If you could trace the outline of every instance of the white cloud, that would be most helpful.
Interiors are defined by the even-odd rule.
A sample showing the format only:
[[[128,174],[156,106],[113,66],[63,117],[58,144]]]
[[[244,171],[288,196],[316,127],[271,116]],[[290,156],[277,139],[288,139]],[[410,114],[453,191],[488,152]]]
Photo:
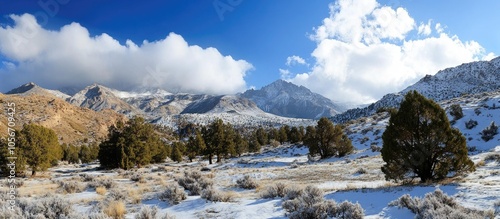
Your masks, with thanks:
[[[423,22],[419,25],[418,30],[418,34],[426,36],[429,36],[432,32],[431,25],[432,21],[430,20],[426,23],[428,24],[423,23]]]
[[[287,57],[286,65],[289,66],[296,64],[307,65],[306,61],[302,58],[300,56],[292,55],[294,56]]]
[[[290,79],[291,73],[288,69],[281,69],[280,67],[279,71],[280,73],[280,77],[285,80]]]
[[[485,50],[475,41],[462,42],[457,36],[445,34],[440,23],[435,24],[436,34],[432,34],[430,21],[417,27],[414,20],[404,8],[392,8],[378,4],[375,0],[340,0],[330,6],[330,16],[324,19],[322,25],[316,28],[314,33],[311,37],[318,45],[311,55],[315,58],[315,63],[309,72],[296,75],[289,80],[295,83],[306,86],[312,90],[334,100],[361,103],[366,103],[378,100],[385,94],[398,91],[410,85],[427,74],[433,74],[442,69],[460,64],[493,56],[492,54],[485,54]]]
[[[31,14],[25,14],[21,16],[10,15],[14,22],[14,26],[0,27],[0,54],[15,64],[15,67],[9,64],[0,69],[1,80],[0,85],[5,90],[29,81],[33,81],[49,88],[59,88],[65,86],[85,86],[95,82],[119,89],[131,89],[146,86],[156,85],[165,89],[185,92],[219,94],[234,93],[244,90],[246,86],[244,78],[247,72],[253,68],[251,64],[243,60],[236,60],[229,56],[224,56],[215,48],[204,48],[194,45],[189,45],[179,34],[171,33],[165,38],[154,42],[145,41],[138,45],[128,39],[124,45],[105,33],[95,36],[90,36],[88,30],[77,23],[71,23],[56,31],[46,30],[36,23],[36,19]]]

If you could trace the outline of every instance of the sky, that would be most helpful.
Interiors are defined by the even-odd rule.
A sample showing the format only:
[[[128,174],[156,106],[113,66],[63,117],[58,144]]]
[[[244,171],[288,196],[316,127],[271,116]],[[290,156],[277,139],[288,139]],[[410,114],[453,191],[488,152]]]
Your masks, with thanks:
[[[490,60],[500,53],[500,29],[495,28],[500,16],[495,10],[499,8],[500,2],[493,0],[474,1],[388,0],[318,0],[314,1],[296,0],[217,0],[187,1],[179,0],[161,1],[157,0],[138,3],[134,1],[59,0],[21,1],[3,0],[0,6],[0,93],[31,81],[49,89],[80,88],[95,83],[121,90],[133,90],[158,87],[173,92],[220,94],[234,94],[250,88],[259,88],[280,79],[302,85],[335,101],[362,104],[376,101],[386,94],[401,90],[428,74],[435,74],[440,70],[473,61]]]

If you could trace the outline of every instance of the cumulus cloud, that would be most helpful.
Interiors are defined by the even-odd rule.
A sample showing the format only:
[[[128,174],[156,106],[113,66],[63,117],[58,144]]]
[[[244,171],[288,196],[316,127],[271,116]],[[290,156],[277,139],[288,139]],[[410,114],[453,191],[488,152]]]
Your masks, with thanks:
[[[124,45],[105,33],[99,35],[91,36],[86,28],[77,23],[73,23],[64,26],[59,30],[46,30],[39,25],[33,15],[25,14],[20,16],[11,14],[10,18],[15,22],[13,26],[0,27],[0,54],[5,60],[0,70],[1,79],[0,86],[3,90],[12,88],[28,81],[33,81],[49,88],[72,87],[80,87],[96,83],[103,84],[118,89],[127,90],[152,86],[182,92],[218,94],[235,93],[243,90],[247,87],[244,78],[247,72],[253,68],[251,64],[243,60],[236,60],[229,56],[223,56],[215,47],[204,48],[194,45],[189,45],[179,34],[171,33],[163,39],[153,42],[143,41],[139,46],[128,39]]]
[[[360,103],[369,103],[377,100],[387,93],[396,92],[405,88],[427,74],[434,74],[439,70],[472,61],[491,58],[493,54],[486,54],[484,48],[475,41],[461,41],[458,36],[446,34],[442,25],[438,23],[434,24],[435,34],[431,31],[433,23],[430,19],[426,24],[422,23],[418,26],[405,7],[393,8],[381,5],[375,0],[339,0],[330,5],[330,16],[324,19],[322,25],[316,28],[314,33],[309,37],[318,44],[311,55],[315,59],[315,63],[309,72],[298,74],[291,76],[290,81],[305,86],[333,100]]]
[[[289,66],[291,66],[295,64],[306,65],[307,65],[306,61],[302,58],[300,56],[292,55],[294,56],[287,57],[286,65]]]

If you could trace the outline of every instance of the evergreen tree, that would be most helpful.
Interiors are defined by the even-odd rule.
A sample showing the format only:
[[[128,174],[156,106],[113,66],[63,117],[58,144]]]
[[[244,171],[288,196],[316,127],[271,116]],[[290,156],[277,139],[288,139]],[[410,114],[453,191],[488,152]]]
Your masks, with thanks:
[[[249,148],[248,141],[239,133],[237,133],[235,137],[235,151],[237,156],[240,157],[243,153],[248,152]]]
[[[22,152],[17,148],[13,151],[13,154],[11,154],[8,148],[8,143],[7,139],[0,138],[0,169],[2,173],[1,175],[3,176],[7,176],[11,175],[12,168],[14,168],[13,170],[13,174],[17,177],[23,177],[27,174],[25,174],[26,166],[26,158]],[[20,133],[16,130],[15,134],[16,136]],[[9,157],[16,157],[16,159],[9,159]]]
[[[102,167],[107,168],[116,168],[129,169],[135,166],[141,167],[141,166],[157,162],[162,162],[166,157],[168,153],[165,145],[152,125],[148,123],[141,117],[134,117],[124,124],[121,121],[115,126],[110,127],[107,140],[101,143],[99,150],[98,157]]]
[[[289,126],[285,126],[287,125],[283,126],[279,129],[279,139],[278,139],[281,144],[282,144],[288,141],[288,134]]]
[[[309,151],[312,156],[319,154],[322,159],[334,156],[342,157],[352,152],[354,149],[350,140],[343,132],[341,126],[337,125],[333,125],[331,121],[324,117],[318,121],[318,122],[316,127],[309,126],[307,129],[306,136],[304,142],[309,148]]]
[[[176,162],[182,162],[183,158],[182,160],[183,154],[184,146],[182,142],[175,142],[172,144],[172,148],[171,159]]]
[[[255,132],[255,136],[258,141],[259,145],[265,145],[269,142],[268,139],[268,135],[266,131],[263,127],[258,127]]]
[[[191,162],[192,162],[194,158],[202,153],[205,149],[205,141],[204,141],[200,131],[196,129],[195,134],[195,135],[190,137],[187,144],[187,155],[190,161]]]
[[[53,130],[36,124],[25,124],[17,136],[17,146],[18,154],[27,159],[26,162],[30,167],[32,171],[32,175],[35,176],[37,171],[45,171],[51,166],[57,165],[57,163],[63,156],[63,152],[57,136]]]
[[[413,91],[406,94],[404,99],[400,106],[399,111],[391,113],[389,124],[382,137],[383,141],[383,147],[381,151],[382,157],[386,163],[382,168],[387,180],[404,180],[409,174],[413,174],[413,177],[419,177],[422,182],[444,178],[450,172],[458,173],[475,169],[473,163],[468,157],[465,138],[458,130],[451,127],[445,112],[438,104],[431,100],[427,99],[416,91]]]
[[[66,161],[69,163],[77,163],[80,161],[79,156],[78,150],[79,150],[76,146],[69,144],[69,145],[65,143],[65,144],[62,145],[63,155],[62,161]]]
[[[299,128],[296,127],[292,127],[290,131],[289,137],[290,143],[295,144],[301,141],[302,141],[303,135],[304,134],[300,132]],[[302,128],[303,130],[303,127]]]

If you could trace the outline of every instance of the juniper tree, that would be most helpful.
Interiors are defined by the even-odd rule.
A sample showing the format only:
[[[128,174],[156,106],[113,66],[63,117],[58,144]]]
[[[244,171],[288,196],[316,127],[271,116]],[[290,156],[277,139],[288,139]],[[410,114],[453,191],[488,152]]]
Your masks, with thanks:
[[[98,156],[101,166],[105,168],[116,168],[129,169],[135,166],[139,167],[150,163],[161,162],[166,158],[167,154],[165,145],[152,125],[148,123],[141,117],[134,117],[125,124],[120,121],[117,124],[110,127],[108,133],[108,138],[100,144]]]
[[[449,172],[453,171],[457,173],[474,169],[473,163],[467,155],[466,140],[459,130],[452,128],[444,110],[435,102],[426,98],[417,92],[413,91],[406,94],[402,102],[398,111],[392,113],[386,131],[382,134],[383,144],[381,152],[383,160],[387,163],[382,168],[387,180],[404,180],[408,176],[418,177],[423,182],[430,180],[440,179],[446,177]]]
[[[317,122],[317,127],[308,126],[306,130],[306,134],[304,138],[304,143],[309,149],[310,154],[314,156],[315,155],[319,154],[322,159],[334,156],[342,157],[352,152],[354,149],[350,140],[342,131],[342,127],[338,125],[334,125],[331,121],[324,117]]]
[[[56,165],[59,160],[63,158],[63,152],[60,144],[59,144],[57,135],[53,130],[36,124],[25,124],[22,129],[17,135],[17,152],[20,156],[25,158],[26,162],[30,167],[32,171],[32,175],[36,175],[36,171],[44,171],[50,167]]]

